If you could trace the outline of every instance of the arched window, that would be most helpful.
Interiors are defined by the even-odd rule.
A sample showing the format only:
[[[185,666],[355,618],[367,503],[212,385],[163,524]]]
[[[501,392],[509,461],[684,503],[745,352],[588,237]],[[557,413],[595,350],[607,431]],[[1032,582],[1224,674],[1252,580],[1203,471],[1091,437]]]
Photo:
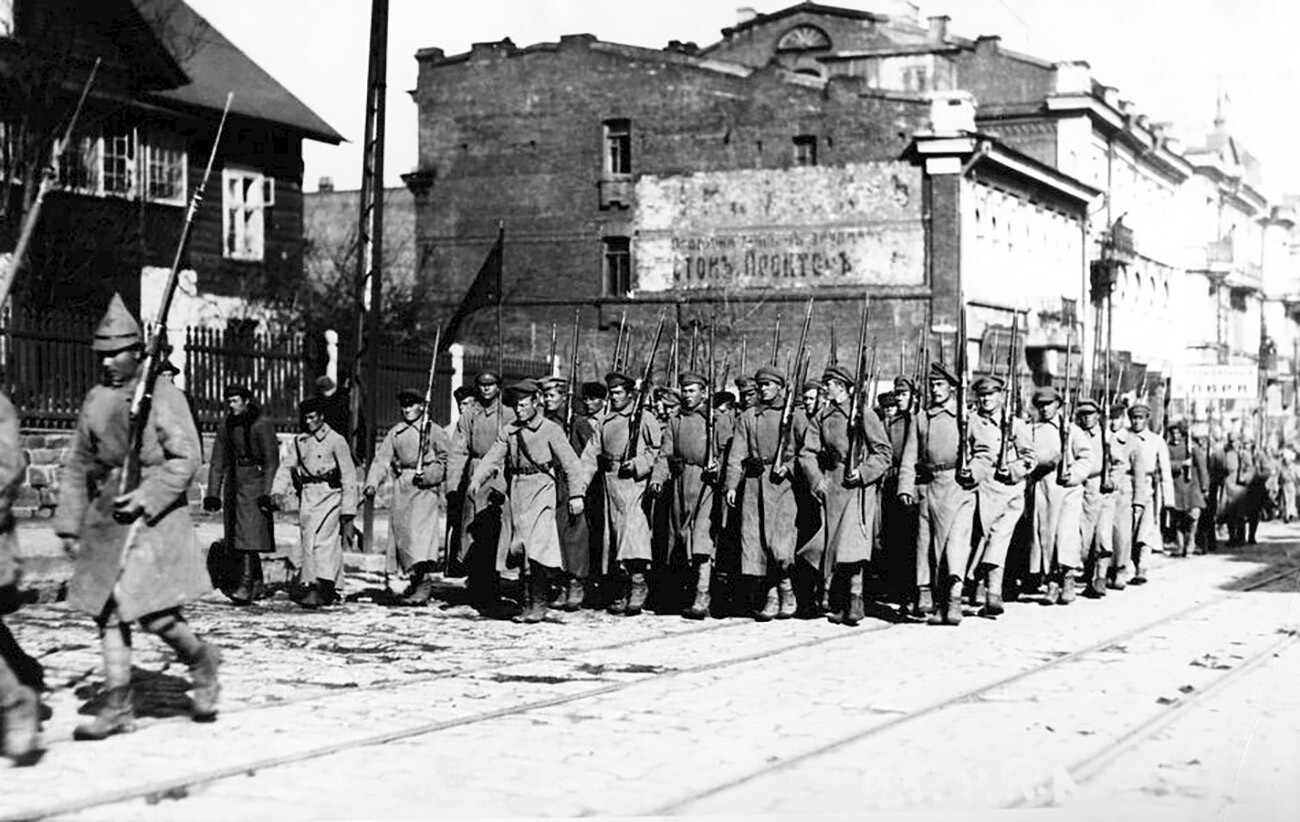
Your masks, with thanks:
[[[825,50],[831,47],[830,37],[820,28],[810,25],[798,25],[784,33],[777,42],[776,47],[777,52],[787,52],[821,50]]]

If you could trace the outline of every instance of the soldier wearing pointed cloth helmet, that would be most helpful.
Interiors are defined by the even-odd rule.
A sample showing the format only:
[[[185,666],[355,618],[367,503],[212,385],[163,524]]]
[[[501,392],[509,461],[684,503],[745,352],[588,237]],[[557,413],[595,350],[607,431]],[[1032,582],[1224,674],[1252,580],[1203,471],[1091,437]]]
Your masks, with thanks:
[[[1092,444],[1089,436],[1072,421],[1061,419],[1062,396],[1053,386],[1042,386],[1032,395],[1036,418],[1030,425],[1036,464],[1029,477],[1032,514],[1030,525],[1030,574],[1048,581],[1047,603],[1067,605],[1075,600],[1077,576],[1083,566],[1082,521],[1085,483],[1092,471]],[[1061,454],[1061,425],[1067,426],[1066,455]],[[1064,457],[1067,468],[1059,467]]]
[[[595,423],[595,432],[584,449],[582,460],[589,476],[599,474],[605,490],[604,543],[598,567],[601,574],[608,574],[613,599],[608,612],[633,616],[641,613],[649,592],[646,576],[653,558],[649,514],[650,500],[648,492],[652,472],[662,446],[662,427],[648,407],[637,421],[632,419],[636,406],[635,383],[623,373],[611,372],[605,379],[608,390],[608,408]],[[629,439],[637,436],[635,457],[626,460]],[[652,386],[644,385],[641,390],[652,390]]]
[[[908,433],[899,467],[898,495],[902,505],[917,505],[918,519],[916,550],[924,560],[923,566],[918,562],[916,611],[927,616],[931,625],[958,625],[962,619],[961,594],[972,543],[972,532],[976,508],[976,479],[959,477],[957,469],[960,444],[957,403],[954,391],[959,379],[938,363],[931,363],[928,380],[929,402],[924,412],[918,415]],[[967,451],[972,460],[982,452],[968,436]]]
[[[443,533],[443,486],[446,474],[449,441],[443,427],[429,423],[427,436],[422,436],[427,411],[423,394],[416,389],[406,388],[399,391],[397,397],[402,420],[388,430],[377,449],[363,488],[366,497],[373,498],[384,479],[392,482],[392,494],[389,509],[389,529],[388,560],[390,569],[409,574],[409,584],[400,601],[404,605],[420,606],[428,603],[433,594],[433,574]]]
[[[547,611],[551,585],[563,568],[563,557],[557,524],[558,516],[582,516],[587,475],[560,425],[544,417],[539,399],[540,387],[534,380],[523,380],[513,385],[510,392],[515,418],[502,429],[495,442],[479,462],[471,477],[467,493],[473,495],[497,474],[504,477],[509,501],[511,545],[509,551],[527,565],[527,608],[516,620],[525,623],[541,622]],[[563,512],[557,506],[557,477],[561,472],[564,476],[567,498]]]
[[[119,496],[120,474],[129,450],[130,407],[141,373],[142,330],[117,294],[95,331],[92,347],[103,363],[104,383],[91,389],[82,407],[60,476],[60,496],[53,526],[74,558],[74,574],[67,593],[70,605],[94,617],[100,633],[105,672],[105,701],[94,720],[75,729],[76,739],[95,740],[135,730],[131,672],[131,624],[137,622],[168,644],[189,667],[193,681],[192,708],[195,721],[212,721],[217,714],[219,650],[196,636],[183,617],[181,607],[208,592],[211,587],[189,512],[186,493],[202,462],[200,440],[184,396],[168,381],[157,381],[140,451],[141,476],[139,486]]]
[[[301,583],[299,605],[311,610],[338,601],[337,587],[343,579],[343,534],[352,527],[358,504],[357,471],[345,438],[325,421],[326,405],[318,398],[310,398],[299,404],[303,430],[292,439],[274,480],[272,501],[276,508],[284,508],[284,497],[292,491],[298,498],[300,541],[289,551],[289,560],[296,576],[295,583]]]
[[[799,557],[815,568],[824,568],[830,593],[830,621],[855,626],[864,618],[863,586],[866,564],[871,560],[879,523],[880,483],[891,464],[890,445],[883,423],[874,409],[863,409],[858,421],[849,419],[854,378],[842,365],[828,365],[822,377],[827,401],[809,420],[809,431],[798,454],[799,464],[814,497],[823,505],[823,544],[814,543]],[[854,464],[848,464],[850,428],[857,425],[862,445]]]

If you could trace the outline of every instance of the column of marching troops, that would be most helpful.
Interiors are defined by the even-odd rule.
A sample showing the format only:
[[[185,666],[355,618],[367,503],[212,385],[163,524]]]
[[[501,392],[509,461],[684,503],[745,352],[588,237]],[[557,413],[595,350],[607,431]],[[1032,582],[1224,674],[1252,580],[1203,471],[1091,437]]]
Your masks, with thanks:
[[[1213,546],[1217,510],[1233,542],[1253,540],[1259,498],[1251,492],[1263,461],[1238,437],[1217,448],[1170,425],[1170,444],[1148,429],[1149,407],[1080,401],[1067,421],[1056,389],[1037,388],[1027,420],[1003,410],[1012,397],[998,375],[973,380],[974,406],[964,427],[957,406],[959,376],[932,362],[920,387],[905,375],[854,419],[853,394],[866,386],[832,357],[819,379],[788,386],[788,376],[770,365],[735,380],[736,393],[715,390],[708,375],[687,371],[639,403],[637,382],[621,372],[581,386],[581,410],[563,378],[519,381],[502,394],[497,374],[486,372],[456,394],[460,419],[450,431],[427,423],[424,392],[401,391],[402,419],[383,439],[368,475],[360,479],[344,437],[329,424],[329,397],[302,403],[303,430],[283,450],[245,385],[226,391],[230,413],[216,439],[204,508],[224,511],[227,541],[240,560],[222,589],[238,605],[264,596],[260,555],[274,550],[273,513],[296,496],[301,538],[290,553],[291,597],[306,609],[337,602],[343,575],[343,541],[362,497],[391,482],[389,562],[410,578],[402,604],[427,604],[438,569],[465,576],[473,604],[490,613],[502,606],[502,579],[520,580],[514,620],[537,624],[551,608],[597,607],[632,617],[649,608],[693,618],[744,615],[762,621],[804,617],[857,626],[868,614],[956,626],[968,605],[987,618],[1003,613],[1004,599],[1039,593],[1039,602],[1063,605],[1147,581],[1150,553],[1162,547],[1161,512],[1176,538],[1175,555]],[[160,379],[141,447],[142,481],[134,491],[116,492],[127,448],[128,411],[139,377],[142,329],[116,296],[93,338],[106,377],[86,397],[63,469],[54,527],[75,563],[67,600],[93,618],[101,640],[105,678],[102,706],[74,737],[92,741],[135,729],[130,664],[133,624],[162,638],[191,669],[193,719],[210,722],[217,714],[219,651],[190,630],[181,608],[212,589],[187,506],[187,492],[202,462],[200,437],[182,391]],[[4,753],[20,765],[38,760],[43,671],[0,624],[0,684]],[[15,409],[0,396],[0,614],[17,609],[19,576],[11,505],[24,474]],[[787,391],[799,391],[798,411],[783,432],[782,413]],[[1294,516],[1294,474],[1286,517]]]

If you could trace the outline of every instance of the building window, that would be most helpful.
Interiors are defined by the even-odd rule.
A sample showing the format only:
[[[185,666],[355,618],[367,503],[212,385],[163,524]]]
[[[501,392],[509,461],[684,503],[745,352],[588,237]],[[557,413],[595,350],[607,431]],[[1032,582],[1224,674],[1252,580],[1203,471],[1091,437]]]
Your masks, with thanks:
[[[95,194],[99,192],[100,171],[100,142],[97,138],[83,137],[74,145],[67,147],[59,157],[58,180],[60,187],[66,190],[81,193]]]
[[[266,208],[274,204],[274,180],[266,177],[259,172],[247,169],[227,168],[223,170],[223,216],[224,256],[231,259],[250,260],[262,260],[264,256],[264,229]]]
[[[630,121],[626,119],[607,120],[604,124],[604,141],[605,145],[604,160],[604,171],[608,174],[626,175],[631,173],[631,148]]]
[[[146,196],[151,200],[165,202],[184,203],[187,195],[187,158],[184,144],[181,139],[167,135],[152,135],[145,147]]]
[[[798,135],[793,138],[794,154],[794,164],[800,166],[817,166],[817,138],[813,135]]]
[[[101,156],[102,160],[102,193],[126,197],[131,197],[135,192],[136,151],[136,137],[133,129],[117,129],[105,133],[102,138]]]
[[[632,282],[630,242],[628,237],[607,237],[604,241],[604,279],[606,295],[626,295],[632,291]]]

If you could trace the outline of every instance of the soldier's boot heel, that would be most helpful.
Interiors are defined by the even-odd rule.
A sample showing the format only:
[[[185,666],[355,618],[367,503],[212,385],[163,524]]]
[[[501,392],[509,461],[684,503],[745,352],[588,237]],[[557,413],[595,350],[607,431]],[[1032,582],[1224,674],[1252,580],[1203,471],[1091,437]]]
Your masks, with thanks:
[[[10,758],[17,767],[34,765],[43,755],[39,740],[40,712],[40,698],[31,687],[16,685],[9,697],[8,704],[0,705],[0,725],[3,729],[3,737],[0,741],[0,753]]]
[[[1001,567],[991,568],[988,575],[987,590],[985,603],[978,613],[979,616],[988,617],[995,617],[1004,613],[1005,609],[1003,602],[1002,591],[1003,571]]]
[[[319,581],[308,585],[304,594],[298,601],[298,605],[304,609],[311,610],[319,609],[325,602]]]
[[[621,615],[625,613],[627,609],[629,596],[628,585],[628,580],[621,578],[613,578],[612,582],[610,586],[613,592],[613,599],[607,608],[607,613],[614,615]]]
[[[947,609],[947,603],[945,599],[947,591],[944,587],[934,589],[933,594],[932,606],[926,618],[927,625],[941,625],[945,624],[945,617]]]
[[[781,579],[778,586],[778,611],[776,615],[776,619],[789,619],[795,617],[797,606],[792,579],[787,576]]]
[[[548,603],[548,608],[556,610],[564,610],[568,601],[569,585],[567,579],[567,574],[560,572],[558,575],[558,582]]]
[[[691,606],[685,611],[684,616],[690,619],[702,620],[708,616],[710,607],[710,596],[711,562],[705,561],[698,565],[694,599]]]
[[[134,732],[136,728],[131,689],[127,686],[108,690],[105,703],[92,721],[75,726],[73,738],[79,741],[99,741],[114,735]]]
[[[1061,591],[1059,600],[1059,604],[1064,605],[1068,605],[1074,601],[1077,595],[1076,588],[1076,581],[1072,572],[1066,572],[1062,580]]]
[[[535,624],[543,621],[548,610],[550,590],[548,573],[545,568],[534,563],[530,569],[527,593],[528,605],[522,613],[512,619],[516,622],[526,624]]]
[[[963,584],[961,579],[952,583],[943,620],[944,624],[953,625],[959,625],[963,617],[961,592]]]
[[[918,586],[916,602],[916,616],[920,618],[928,617],[934,610],[934,602],[931,588],[928,586]]]
[[[401,598],[400,604],[415,607],[427,605],[431,601],[433,593],[433,581],[426,576],[418,582],[409,592]]]
[[[569,612],[576,612],[581,609],[586,595],[585,585],[583,580],[575,577],[571,577],[568,582],[567,591],[567,595],[562,606],[564,611]]]
[[[637,572],[632,575],[630,586],[630,592],[624,614],[628,616],[635,616],[642,613],[648,594],[648,586],[644,573]]]
[[[241,561],[240,578],[237,586],[227,595],[235,606],[246,606],[251,604],[254,595],[253,562],[257,560],[257,554],[250,552],[241,552]]]
[[[220,650],[214,645],[204,642],[202,648],[189,666],[193,688],[191,696],[193,722],[214,722],[218,712],[217,706],[221,688],[219,683],[218,672],[221,660]]]
[[[779,612],[779,594],[776,587],[771,587],[767,592],[765,606],[755,614],[754,619],[760,622],[768,622],[775,618]]]

